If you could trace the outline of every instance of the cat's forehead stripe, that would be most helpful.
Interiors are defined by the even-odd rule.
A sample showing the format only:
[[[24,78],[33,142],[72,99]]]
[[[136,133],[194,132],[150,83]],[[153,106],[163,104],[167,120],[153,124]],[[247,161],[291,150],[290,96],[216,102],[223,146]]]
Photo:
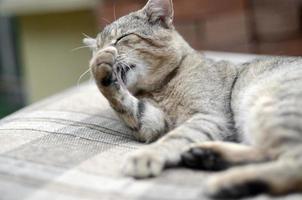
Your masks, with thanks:
[[[120,35],[121,35],[122,31],[121,29],[117,28],[113,28],[111,31],[110,36],[112,37],[116,37]]]
[[[140,33],[144,35],[149,35],[153,33],[153,31],[154,27],[151,28],[146,21],[146,20],[143,14],[139,12],[135,12],[137,13],[132,13],[128,15],[121,17],[111,24],[107,25],[100,34],[100,37],[102,41],[106,41],[115,39],[119,37],[128,32],[135,32],[139,34]]]
[[[110,36],[111,34],[111,37],[115,37],[117,32],[115,29],[112,29],[111,32]]]

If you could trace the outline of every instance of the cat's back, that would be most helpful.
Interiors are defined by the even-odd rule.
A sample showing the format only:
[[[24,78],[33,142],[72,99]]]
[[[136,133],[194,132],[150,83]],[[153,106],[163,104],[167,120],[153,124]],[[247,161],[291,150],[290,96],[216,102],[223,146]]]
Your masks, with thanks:
[[[297,102],[301,100],[302,86],[302,58],[284,57],[266,57],[238,66],[239,70],[238,77],[232,92],[232,100],[231,104],[237,126],[242,131],[241,127],[244,127],[245,122],[249,116],[259,108],[263,109],[265,108],[278,110],[281,102],[293,101]]]
[[[279,74],[281,75],[284,74],[289,74],[292,72],[297,72],[301,70],[302,70],[302,58],[298,57],[262,57],[264,58],[257,59],[250,62],[238,66],[240,71],[238,80],[244,80],[244,82],[250,82],[256,80],[268,78],[271,77],[268,75],[272,75],[275,76]]]
[[[266,88],[272,92],[275,91],[274,88],[277,90],[283,86],[292,87],[298,86],[294,83],[300,83],[299,80],[302,81],[302,58],[298,57],[262,57],[264,58],[257,59],[249,63],[246,63],[238,66],[238,77],[233,90],[233,96],[236,100],[237,93],[245,93],[249,91],[248,88],[250,89],[259,87],[262,88]]]

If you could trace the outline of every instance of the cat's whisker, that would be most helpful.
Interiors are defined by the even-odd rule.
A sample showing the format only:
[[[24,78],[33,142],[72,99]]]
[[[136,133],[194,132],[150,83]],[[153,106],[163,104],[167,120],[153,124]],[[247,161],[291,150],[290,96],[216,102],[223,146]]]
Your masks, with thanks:
[[[116,14],[116,2],[114,2],[113,11],[114,16],[114,20],[116,20],[117,19]]]
[[[126,87],[121,77],[122,77],[121,72],[123,69],[121,68],[119,72],[116,71],[114,72],[116,76],[118,82],[123,88],[127,88]]]
[[[109,20],[103,17],[101,19],[107,23],[106,25],[113,23]]]
[[[81,79],[87,74],[91,71],[91,68],[90,68],[84,72],[79,78],[77,82],[77,86],[79,87]]]
[[[127,56],[126,54],[120,54],[117,59],[117,62],[121,63],[125,65],[130,69],[128,70],[134,71],[132,67],[130,66],[129,62],[133,63],[137,63],[138,61],[132,57]]]
[[[122,59],[123,59],[127,58],[128,60],[131,59],[133,60],[131,56],[132,53],[136,50],[141,49],[139,48],[134,48],[129,51],[125,53],[122,53],[117,56],[117,60]]]
[[[126,61],[126,57],[119,57],[121,58],[117,58],[116,61],[118,63],[128,63]]]
[[[71,50],[73,52],[81,49],[88,48],[90,47],[88,46],[79,46],[81,47],[77,47]]]
[[[132,70],[129,64],[128,63],[124,63],[125,67],[126,67],[130,70]]]
[[[118,59],[117,57],[117,62],[122,62],[127,63],[128,58],[126,57],[119,57]]]
[[[121,64],[120,65],[123,70],[126,70],[124,68],[128,69],[126,71],[128,70],[129,71],[135,72],[134,71],[130,66],[124,59],[119,59],[121,60],[117,60],[117,65]]]
[[[129,51],[124,53],[119,54],[122,56],[128,57],[129,55],[135,51],[141,49],[139,48],[133,48]]]
[[[93,39],[93,38],[85,33],[82,33],[83,36],[88,39]]]
[[[124,63],[124,66],[128,68],[128,70],[134,72],[134,71],[130,66],[128,63]]]
[[[127,56],[123,54],[119,54],[121,55],[118,55],[116,59],[118,60],[121,59],[125,59],[126,57]]]

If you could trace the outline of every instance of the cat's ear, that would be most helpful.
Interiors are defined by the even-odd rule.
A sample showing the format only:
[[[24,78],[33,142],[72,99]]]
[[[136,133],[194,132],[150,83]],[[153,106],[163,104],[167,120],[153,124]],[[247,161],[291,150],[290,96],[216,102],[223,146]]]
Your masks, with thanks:
[[[149,0],[148,2],[143,9],[146,13],[148,17],[150,22],[154,23],[158,21],[160,21],[164,23],[167,27],[171,27],[173,22],[174,13],[172,0]]]
[[[97,49],[97,43],[96,39],[90,38],[84,38],[83,41],[83,43],[93,51]]]

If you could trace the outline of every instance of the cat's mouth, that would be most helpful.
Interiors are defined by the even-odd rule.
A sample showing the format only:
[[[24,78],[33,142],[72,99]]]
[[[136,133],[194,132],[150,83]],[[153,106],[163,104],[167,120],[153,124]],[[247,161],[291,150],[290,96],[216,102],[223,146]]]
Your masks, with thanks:
[[[135,64],[121,63],[117,63],[113,66],[113,70],[116,76],[119,83],[127,84],[127,77],[128,73],[133,71],[136,67],[136,65]]]

